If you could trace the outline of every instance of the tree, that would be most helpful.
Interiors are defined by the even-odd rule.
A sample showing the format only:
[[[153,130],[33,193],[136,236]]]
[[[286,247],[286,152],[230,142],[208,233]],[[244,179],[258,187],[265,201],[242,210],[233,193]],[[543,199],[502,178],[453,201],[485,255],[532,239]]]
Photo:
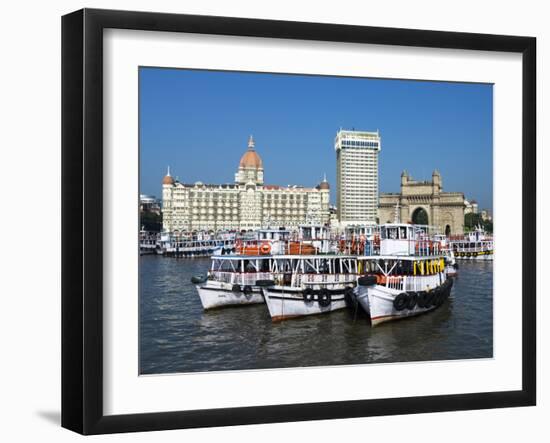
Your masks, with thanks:
[[[150,212],[141,212],[140,217],[140,229],[142,228],[147,231],[160,232],[162,229],[162,216],[153,212]]]
[[[464,226],[466,232],[473,231],[476,227],[481,226],[482,229],[488,233],[493,233],[493,225],[492,221],[482,219],[481,214],[477,213],[467,213],[464,218]]]
[[[475,229],[478,225],[482,225],[482,222],[481,215],[476,213],[467,213],[464,218],[464,222],[465,230],[467,231],[471,231]]]

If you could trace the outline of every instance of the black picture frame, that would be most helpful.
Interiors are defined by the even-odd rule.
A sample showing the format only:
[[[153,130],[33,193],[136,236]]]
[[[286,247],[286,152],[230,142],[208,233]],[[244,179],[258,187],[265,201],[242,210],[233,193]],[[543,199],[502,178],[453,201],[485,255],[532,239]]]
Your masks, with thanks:
[[[62,20],[62,426],[82,434],[95,434],[342,418],[525,406],[536,405],[536,244],[536,115],[536,38],[403,29],[173,14],[83,9],[64,16]],[[103,412],[103,340],[102,336],[103,196],[103,30],[108,28],[324,41],[522,53],[522,198],[522,374],[522,390],[511,391],[330,402],[118,415],[105,416]]]

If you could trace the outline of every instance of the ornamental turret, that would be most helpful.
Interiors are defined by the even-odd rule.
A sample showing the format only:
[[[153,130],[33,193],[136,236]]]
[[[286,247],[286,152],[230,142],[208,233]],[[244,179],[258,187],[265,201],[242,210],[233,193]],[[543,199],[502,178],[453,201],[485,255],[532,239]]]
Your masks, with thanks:
[[[239,184],[245,184],[251,182],[257,185],[263,185],[263,163],[255,148],[255,143],[252,135],[250,135],[248,142],[248,148],[241,158],[238,171],[235,176],[235,182]]]

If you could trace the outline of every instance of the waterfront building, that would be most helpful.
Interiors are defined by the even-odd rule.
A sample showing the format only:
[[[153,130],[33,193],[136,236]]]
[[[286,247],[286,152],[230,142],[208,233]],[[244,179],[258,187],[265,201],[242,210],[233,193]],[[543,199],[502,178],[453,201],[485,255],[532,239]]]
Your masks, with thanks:
[[[492,216],[489,210],[485,209],[484,208],[481,212],[481,219],[484,221],[492,221]]]
[[[297,228],[299,224],[309,223],[324,224],[329,222],[330,187],[325,177],[316,187],[306,187],[295,185],[284,186],[265,184],[263,161],[256,150],[254,139],[250,136],[247,149],[240,160],[234,183],[222,184],[208,184],[197,182],[193,184],[180,182],[172,177],[169,170],[162,182],[163,226],[164,231],[182,230],[186,231],[199,230],[250,230],[269,226],[278,227]]]
[[[472,201],[465,200],[465,215],[470,213],[475,214],[479,213],[478,212],[478,202],[477,204],[476,200],[470,200]]]
[[[381,223],[389,223],[397,220],[404,223],[427,224],[436,228],[447,235],[458,235],[463,234],[464,230],[465,201],[464,194],[460,192],[443,192],[443,185],[440,173],[436,169],[432,175],[432,181],[415,181],[405,170],[401,175],[401,193],[380,193],[379,216]]]
[[[381,140],[379,132],[371,132],[340,129],[336,135],[334,147],[336,152],[337,174],[337,198],[336,204],[338,211],[338,219],[341,226],[376,223],[377,219],[379,183],[378,179],[379,167],[378,157],[381,149]]]
[[[153,213],[160,216],[161,210],[160,201],[154,196],[146,195],[144,194],[140,194],[140,213]]]

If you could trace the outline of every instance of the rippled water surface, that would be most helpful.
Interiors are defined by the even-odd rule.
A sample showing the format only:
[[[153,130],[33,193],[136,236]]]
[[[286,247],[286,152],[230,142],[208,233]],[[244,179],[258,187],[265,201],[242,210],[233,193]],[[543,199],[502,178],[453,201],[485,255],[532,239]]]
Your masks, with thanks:
[[[435,311],[408,319],[391,322],[372,329],[366,315],[346,309],[323,315],[306,317],[273,324],[265,305],[255,305],[222,309],[203,312],[196,289],[190,282],[191,275],[206,272],[210,264],[210,259],[177,259],[144,255],[140,260],[140,370],[142,374],[336,365],[350,364],[480,358],[488,358],[493,356],[493,335],[492,262],[460,262],[459,276],[455,281],[450,299]]]

